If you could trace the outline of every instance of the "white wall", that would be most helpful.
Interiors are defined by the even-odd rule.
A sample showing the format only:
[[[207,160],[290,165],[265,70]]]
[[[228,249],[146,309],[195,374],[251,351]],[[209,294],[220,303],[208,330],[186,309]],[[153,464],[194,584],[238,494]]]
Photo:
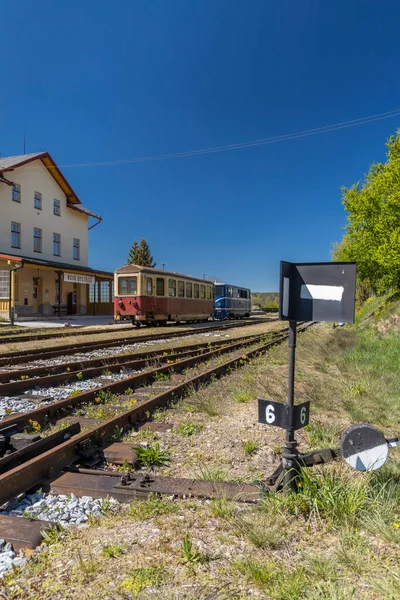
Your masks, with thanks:
[[[40,160],[36,160],[4,174],[6,178],[21,186],[21,203],[12,200],[12,188],[0,182],[0,252],[75,265],[88,266],[88,216],[67,208],[65,195],[57,183]],[[11,221],[21,223],[21,249],[11,247]],[[42,228],[42,253],[33,252],[33,227]],[[61,233],[61,256],[53,256],[53,233]],[[73,260],[73,238],[80,239],[80,260]],[[34,208],[34,191],[42,193],[42,211]],[[61,200],[61,217],[53,214],[53,199]]]

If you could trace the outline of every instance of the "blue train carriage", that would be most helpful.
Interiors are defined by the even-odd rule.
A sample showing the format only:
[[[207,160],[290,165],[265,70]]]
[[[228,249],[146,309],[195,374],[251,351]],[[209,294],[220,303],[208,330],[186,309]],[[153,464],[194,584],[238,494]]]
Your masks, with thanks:
[[[214,318],[219,320],[224,319],[246,318],[250,316],[251,310],[251,293],[250,289],[240,287],[224,283],[216,282],[215,285],[215,305]]]

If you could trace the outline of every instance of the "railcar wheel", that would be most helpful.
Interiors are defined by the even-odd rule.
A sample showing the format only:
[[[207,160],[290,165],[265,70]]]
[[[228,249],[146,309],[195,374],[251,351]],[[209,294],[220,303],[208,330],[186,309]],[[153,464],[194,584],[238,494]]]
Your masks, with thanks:
[[[135,321],[134,324],[135,327],[139,329],[141,326],[141,322],[139,321]]]

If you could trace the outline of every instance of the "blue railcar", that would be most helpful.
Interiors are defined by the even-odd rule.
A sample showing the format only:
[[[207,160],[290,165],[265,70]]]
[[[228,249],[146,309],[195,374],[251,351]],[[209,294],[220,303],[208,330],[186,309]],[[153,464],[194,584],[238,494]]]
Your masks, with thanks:
[[[251,308],[251,294],[250,289],[240,287],[228,284],[216,282],[215,285],[215,303],[214,318],[219,320],[222,319],[245,318],[250,316]]]

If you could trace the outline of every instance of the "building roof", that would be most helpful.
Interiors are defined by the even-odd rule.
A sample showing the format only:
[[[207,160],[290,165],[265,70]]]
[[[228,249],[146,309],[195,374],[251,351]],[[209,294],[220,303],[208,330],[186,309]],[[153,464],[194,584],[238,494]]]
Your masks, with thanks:
[[[104,275],[109,277],[113,277],[114,273],[74,264],[62,263],[60,262],[44,260],[30,257],[20,256],[12,256],[8,254],[4,253],[0,253],[0,258],[4,258],[15,261],[20,262],[24,261],[24,264],[52,267],[56,270],[81,271],[93,275],[97,274],[100,275]]]
[[[58,184],[65,194],[70,204],[81,204],[80,200],[48,152],[38,152],[36,153],[26,154],[7,157],[0,157],[0,174],[12,171],[16,168],[34,161],[40,159],[44,165]]]
[[[117,274],[125,273],[123,274],[142,272],[157,275],[167,276],[177,278],[188,279],[200,282],[200,283],[214,285],[213,281],[198,278],[191,276],[178,273],[174,272],[170,272],[149,267],[145,267],[136,265],[126,265],[115,270]]]
[[[67,204],[68,208],[69,208],[87,215],[102,221],[102,217],[92,212],[80,205]]]
[[[13,182],[3,176],[5,172],[10,172],[17,168],[36,160],[40,159],[67,197],[67,207],[75,209],[82,213],[100,220],[103,220],[100,216],[83,207],[80,200],[48,152],[39,152],[35,153],[4,157],[0,157],[0,181],[9,185],[13,185]]]

